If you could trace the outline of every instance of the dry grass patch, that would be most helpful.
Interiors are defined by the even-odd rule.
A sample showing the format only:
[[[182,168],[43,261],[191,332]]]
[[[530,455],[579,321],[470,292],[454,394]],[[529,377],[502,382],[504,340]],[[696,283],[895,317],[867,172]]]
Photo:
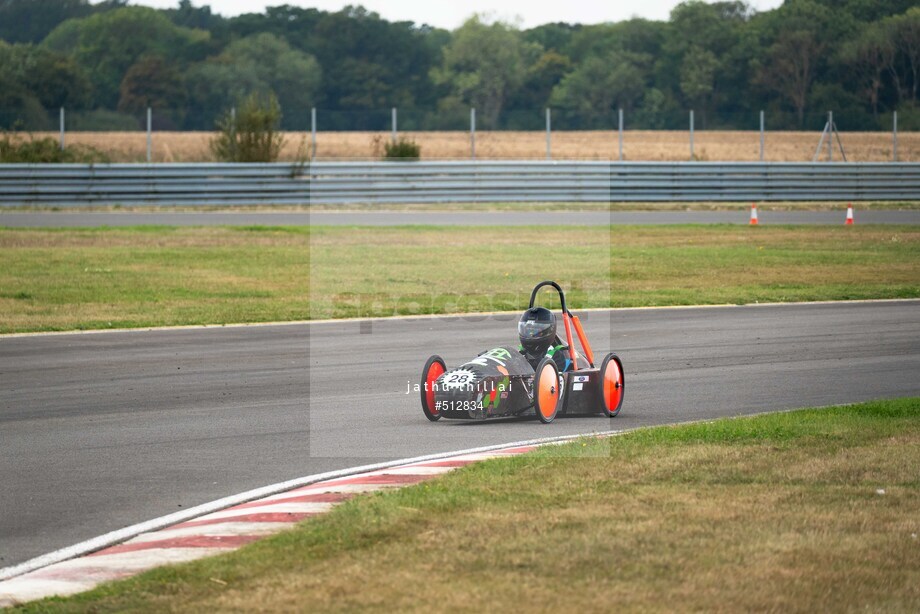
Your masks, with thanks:
[[[920,570],[918,566],[920,486],[920,399],[905,399],[680,427],[649,429],[608,440],[586,440],[518,457],[480,463],[422,485],[355,499],[297,528],[224,556],[161,569],[66,600],[46,600],[23,609],[36,612],[115,611],[561,611],[916,611],[920,606]],[[864,472],[854,472],[849,454],[858,455]]]
[[[624,157],[631,161],[685,161],[690,159],[689,131],[625,131],[624,136]],[[545,133],[540,131],[483,131],[476,134],[476,152],[479,159],[544,159],[546,155]],[[760,136],[758,131],[695,131],[695,158],[705,161],[758,161]],[[552,151],[554,159],[591,160],[612,160],[618,156],[617,134],[613,131],[558,131],[552,135]],[[380,157],[379,142],[390,138],[389,133],[365,132],[319,132],[317,140],[317,157],[322,160],[349,159],[367,160]],[[153,157],[155,162],[197,162],[213,160],[208,144],[215,134],[208,132],[156,132],[153,136]],[[117,162],[140,162],[146,160],[146,134],[142,132],[67,133],[67,143],[93,146],[107,153]],[[771,162],[796,162],[811,161],[820,138],[819,132],[767,132],[765,160]],[[420,144],[423,159],[468,159],[471,155],[469,133],[457,132],[405,132],[400,134]],[[850,161],[890,161],[892,156],[892,136],[888,133],[851,132],[840,135]],[[899,135],[899,160],[907,162],[920,160],[920,133],[905,132]],[[297,160],[302,156],[305,133],[286,133],[286,143],[281,153],[281,160]],[[57,138],[56,133],[43,133],[36,136]]]

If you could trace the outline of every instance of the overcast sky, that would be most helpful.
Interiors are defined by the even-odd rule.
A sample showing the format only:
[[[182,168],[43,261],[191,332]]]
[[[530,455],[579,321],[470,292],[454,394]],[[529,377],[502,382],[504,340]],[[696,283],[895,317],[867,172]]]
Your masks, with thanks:
[[[468,0],[455,2],[443,0],[367,0],[361,1],[315,0],[192,0],[195,6],[210,5],[212,11],[229,17],[248,12],[262,12],[266,6],[289,4],[307,8],[311,7],[334,12],[348,5],[361,5],[391,21],[413,21],[453,30],[474,12],[484,12],[506,20],[519,19],[522,26],[528,28],[547,23],[560,21],[587,24],[621,21],[635,16],[656,20],[666,20],[672,8],[679,4],[679,0],[608,1],[598,0],[504,0],[500,3],[493,0]],[[132,4],[139,4],[161,8],[177,7],[178,0],[132,0]],[[747,0],[757,10],[767,10],[780,5],[783,0]]]

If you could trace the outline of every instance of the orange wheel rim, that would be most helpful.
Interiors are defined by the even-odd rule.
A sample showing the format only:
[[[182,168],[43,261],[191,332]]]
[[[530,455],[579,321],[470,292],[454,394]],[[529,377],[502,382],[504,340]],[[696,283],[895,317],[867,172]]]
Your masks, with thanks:
[[[429,367],[426,379],[426,400],[428,409],[434,416],[438,413],[435,408],[435,394],[433,386],[436,380],[445,372],[445,368],[440,363],[436,362]]]
[[[623,387],[622,374],[618,363],[614,360],[609,360],[606,366],[604,374],[604,398],[608,411],[615,411],[619,405],[623,392]]]
[[[559,394],[557,378],[555,376],[555,371],[551,365],[545,365],[542,370],[540,376],[540,383],[538,393],[540,413],[547,418],[554,415]]]

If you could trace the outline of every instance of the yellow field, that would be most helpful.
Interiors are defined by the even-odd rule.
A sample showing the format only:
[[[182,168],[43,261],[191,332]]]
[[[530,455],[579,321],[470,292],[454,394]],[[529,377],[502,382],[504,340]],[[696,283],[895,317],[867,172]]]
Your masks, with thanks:
[[[685,131],[626,131],[624,137],[624,157],[632,161],[684,161],[690,159],[689,134]],[[759,133],[755,131],[697,131],[695,135],[695,156],[700,161],[757,161],[759,157]],[[542,132],[478,132],[476,138],[476,152],[479,159],[543,159],[546,155],[546,135]],[[389,133],[357,132],[319,132],[317,140],[317,159],[359,160],[379,158],[383,139],[389,139]],[[560,132],[552,135],[553,159],[609,160],[617,157],[617,134],[611,131]],[[208,144],[213,135],[205,132],[161,132],[153,134],[153,156],[155,162],[191,162],[212,160]],[[66,134],[67,143],[90,145],[108,153],[115,162],[145,161],[146,155],[146,136],[144,132],[73,133]],[[766,136],[766,160],[772,162],[798,162],[811,160],[820,138],[818,132],[768,132]],[[470,138],[467,132],[406,132],[400,134],[420,143],[423,160],[468,159],[470,155]],[[890,161],[892,156],[892,136],[888,133],[843,133],[841,137],[848,159],[852,161]],[[920,161],[920,132],[899,134],[899,161]],[[309,133],[287,133],[282,160],[293,160],[308,145]],[[37,135],[57,137],[56,132]],[[835,161],[840,155],[835,151]]]

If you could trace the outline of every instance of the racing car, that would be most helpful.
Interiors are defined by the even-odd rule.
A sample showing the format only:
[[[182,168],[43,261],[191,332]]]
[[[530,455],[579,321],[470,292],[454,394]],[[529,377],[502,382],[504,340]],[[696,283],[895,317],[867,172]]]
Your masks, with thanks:
[[[520,345],[516,347],[504,346],[484,351],[470,361],[448,370],[443,359],[437,355],[430,356],[424,366],[419,387],[424,415],[432,422],[442,418],[483,420],[491,418],[536,415],[542,423],[550,423],[559,415],[604,415],[611,418],[617,416],[623,404],[625,388],[625,375],[621,361],[615,353],[608,353],[596,368],[593,353],[578,317],[567,308],[564,290],[555,281],[542,281],[533,288],[528,309],[518,322]],[[549,309],[535,306],[538,290],[549,285],[558,292],[566,338],[564,343],[556,333],[556,318]],[[578,337],[583,353],[579,354],[575,349],[572,333],[573,328]]]

